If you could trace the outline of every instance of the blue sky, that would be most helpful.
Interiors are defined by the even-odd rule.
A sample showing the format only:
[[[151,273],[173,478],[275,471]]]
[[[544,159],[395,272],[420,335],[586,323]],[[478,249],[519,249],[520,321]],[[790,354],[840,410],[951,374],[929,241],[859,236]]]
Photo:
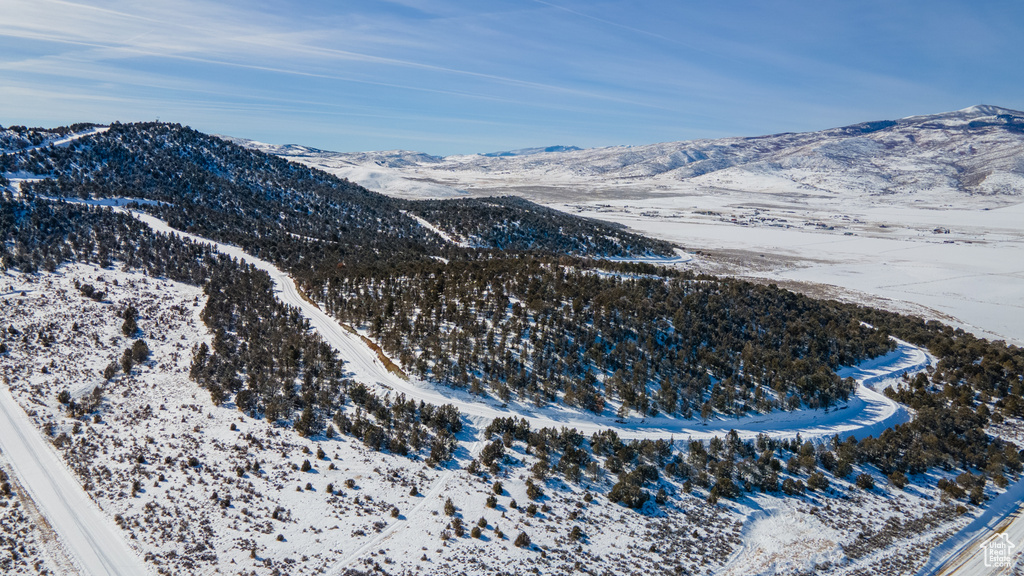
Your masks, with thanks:
[[[559,144],[589,147],[821,129],[863,121],[946,111],[983,103],[1024,110],[1024,2],[874,1],[640,1],[524,0],[268,1],[184,2],[0,0],[0,124],[56,125],[82,121],[107,122],[161,119],[186,124],[202,131],[344,151],[404,148],[437,154],[470,153]]]

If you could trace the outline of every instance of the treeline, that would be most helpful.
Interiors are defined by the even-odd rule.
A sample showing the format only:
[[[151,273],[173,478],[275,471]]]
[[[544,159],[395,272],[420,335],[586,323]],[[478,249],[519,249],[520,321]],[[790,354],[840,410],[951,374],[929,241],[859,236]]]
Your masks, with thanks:
[[[0,126],[0,172],[8,170],[7,165],[8,160],[14,161],[12,156],[10,159],[2,157],[6,152],[17,151],[34,146],[39,146],[45,142],[71,134],[95,128],[97,125],[90,123],[78,123],[68,126],[54,128],[27,127],[22,125],[15,125],[7,127]]]
[[[450,460],[461,424],[459,411],[451,406],[435,407],[424,403],[400,408],[345,377],[342,361],[296,311],[275,299],[268,274],[179,237],[156,233],[134,218],[106,209],[92,209],[78,205],[46,202],[17,202],[6,199],[0,201],[0,266],[31,273],[41,269],[54,270],[64,262],[87,262],[109,267],[115,260],[152,276],[203,286],[208,299],[201,318],[213,333],[212,345],[202,344],[195,349],[189,375],[208,390],[215,404],[233,402],[238,409],[254,416],[294,427],[301,435],[344,433],[358,437],[373,449],[390,449],[398,453],[415,454],[422,450],[431,462]],[[83,296],[103,299],[103,294],[82,286]],[[116,321],[124,320],[123,330],[133,332],[127,311]],[[407,437],[409,449],[399,448]],[[357,406],[353,418],[345,413]]]
[[[860,307],[814,300],[784,290],[635,264],[604,264],[603,271],[590,261],[526,254],[445,262],[427,260],[403,264],[346,268],[305,284],[324,302],[332,316],[368,328],[373,337],[409,371],[421,377],[509,401],[513,396],[538,405],[561,402],[600,413],[610,399],[623,406],[622,413],[677,414],[687,418],[812,407],[827,409],[848,398],[855,385],[839,378],[834,369],[889,352],[895,344],[883,333],[859,323]]]
[[[133,218],[104,209],[91,209],[64,203],[13,201],[8,194],[0,200],[0,234],[4,235],[0,248],[0,264],[4,269],[13,268],[29,274],[43,270],[51,272],[64,262],[85,262],[108,268],[116,258],[131,268],[142,270],[151,276],[168,278],[195,285],[204,285],[212,269],[231,261],[204,246],[153,233],[147,225]]]
[[[450,234],[463,237],[471,245],[517,251],[534,250],[582,256],[603,257],[674,256],[674,247],[669,243],[626,232],[622,227],[573,216],[512,196],[495,198],[416,201],[407,202],[408,210]]]
[[[29,192],[46,196],[105,197],[134,197],[167,204],[142,206],[169,222],[172,226],[224,242],[236,244],[295,273],[356,262],[369,262],[384,258],[414,259],[428,254],[445,256],[454,249],[402,211],[417,211],[420,203],[393,199],[334,176],[174,124],[157,123],[113,124],[107,131],[77,140],[66,146],[5,155],[0,171],[22,170],[51,177],[37,184],[22,185]],[[527,202],[498,199],[492,204],[503,207],[496,214],[490,203],[471,206],[448,204],[447,213],[461,213],[454,233],[463,236],[522,225],[514,244],[557,253],[567,246],[601,255],[625,256],[672,252],[668,244],[619,231],[614,227],[562,214]],[[483,248],[504,248],[501,233],[481,235]]]

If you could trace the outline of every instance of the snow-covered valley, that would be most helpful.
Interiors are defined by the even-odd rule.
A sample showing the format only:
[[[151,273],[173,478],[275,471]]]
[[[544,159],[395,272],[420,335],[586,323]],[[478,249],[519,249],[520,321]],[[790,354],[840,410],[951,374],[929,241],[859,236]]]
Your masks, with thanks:
[[[974,208],[852,205],[811,207],[776,201],[766,207],[741,192],[729,192],[726,198],[691,195],[632,201],[563,204],[559,207],[580,215],[612,221],[682,245],[699,254],[694,265],[708,271],[771,282],[817,296],[864,303],[946,322],[985,337],[1024,344],[1024,267],[1024,237],[1018,224],[1024,217],[1024,204]]]
[[[622,224],[634,231],[678,243],[697,256],[690,265],[696,269],[776,283],[812,295],[865,303],[947,322],[986,337],[1024,344],[1024,236],[1022,232],[1024,178],[1021,135],[1016,127],[1024,114],[991,106],[975,106],[960,111],[838,128],[820,132],[500,156],[490,155],[439,157],[402,151],[342,153],[241,141],[247,145],[342,176],[384,193],[405,198],[479,197],[511,194],[582,216]]]

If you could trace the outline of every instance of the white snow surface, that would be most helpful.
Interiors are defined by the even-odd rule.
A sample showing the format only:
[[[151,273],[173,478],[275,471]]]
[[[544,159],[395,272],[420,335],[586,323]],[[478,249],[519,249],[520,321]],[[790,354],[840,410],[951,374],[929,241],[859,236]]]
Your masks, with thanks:
[[[457,239],[420,216],[410,214],[405,211],[401,212],[414,220],[423,227],[429,230],[441,238],[446,242],[450,244],[466,248],[470,248],[474,246],[460,239]]]
[[[838,546],[847,535],[824,524],[812,515],[795,513],[791,510],[782,510],[772,514],[758,513],[751,518],[743,536],[743,547],[740,553],[720,572],[720,576],[755,576],[802,572],[813,569],[814,565],[826,562],[840,563],[844,557]]]
[[[889,353],[863,362],[856,366],[840,368],[836,373],[843,378],[852,377],[862,385],[877,390],[882,384],[895,379],[905,374],[911,374],[919,372],[936,362],[935,358],[922,349],[897,338],[893,338],[897,345],[896,349]]]
[[[153,573],[125,543],[122,533],[98,508],[84,491],[78,481],[42,436],[5,386],[0,389],[0,445],[21,484],[29,493],[83,573],[93,576],[129,576]]]

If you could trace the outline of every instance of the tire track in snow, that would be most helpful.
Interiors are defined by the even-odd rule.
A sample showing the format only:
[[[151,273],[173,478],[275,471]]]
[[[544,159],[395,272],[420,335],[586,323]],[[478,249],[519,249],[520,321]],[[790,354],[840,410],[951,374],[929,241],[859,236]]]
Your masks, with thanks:
[[[424,228],[429,230],[438,236],[447,243],[465,248],[473,248],[474,246],[464,241],[458,239],[447,233],[428,221],[418,216],[402,210],[402,213],[415,221]]]
[[[70,134],[56,139],[44,142],[41,144],[19,149],[0,149],[0,153],[7,153],[16,154],[27,153],[49,147],[62,147],[66,146],[71,142],[85,137],[103,133],[109,130],[109,126],[98,126],[82,132]]]
[[[326,572],[330,576],[340,576],[357,561],[368,553],[379,547],[383,542],[389,539],[397,532],[410,525],[413,518],[421,513],[434,498],[438,497],[459,469],[450,469],[437,479],[428,491],[422,495],[422,500],[413,507],[405,517],[394,522],[378,535],[358,548],[345,558],[337,563]],[[484,441],[479,440],[470,447],[470,456],[475,457],[484,446]]]

